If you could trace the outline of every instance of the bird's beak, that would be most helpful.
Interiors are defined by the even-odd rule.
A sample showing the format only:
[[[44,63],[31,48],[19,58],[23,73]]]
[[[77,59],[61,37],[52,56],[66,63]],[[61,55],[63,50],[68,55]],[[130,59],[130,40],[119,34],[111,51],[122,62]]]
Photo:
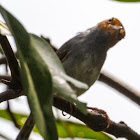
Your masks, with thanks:
[[[119,26],[111,25],[112,30],[113,30],[117,31],[118,35],[117,33],[118,39],[119,40],[120,40],[125,37],[125,30],[123,26]]]
[[[124,27],[120,26],[111,25],[111,28],[115,30],[119,30],[123,28]]]

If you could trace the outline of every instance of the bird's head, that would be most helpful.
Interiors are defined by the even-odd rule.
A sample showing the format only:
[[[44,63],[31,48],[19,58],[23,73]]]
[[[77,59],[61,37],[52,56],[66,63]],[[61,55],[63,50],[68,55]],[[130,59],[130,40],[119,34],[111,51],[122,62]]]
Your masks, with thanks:
[[[109,35],[109,37],[110,47],[114,46],[118,41],[125,37],[125,30],[121,22],[116,18],[110,18],[110,19],[102,21],[103,22],[98,23],[97,27],[103,32]]]

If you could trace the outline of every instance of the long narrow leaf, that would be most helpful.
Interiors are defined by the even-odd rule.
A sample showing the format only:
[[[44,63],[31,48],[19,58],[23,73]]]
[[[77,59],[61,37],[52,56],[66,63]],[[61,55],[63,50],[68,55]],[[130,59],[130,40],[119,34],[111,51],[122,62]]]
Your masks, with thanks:
[[[140,0],[116,0],[114,1],[126,2],[140,2]]]
[[[30,107],[35,121],[44,138],[47,140],[58,140],[57,135],[55,123],[52,111],[52,85],[51,76],[50,74],[47,66],[42,59],[38,53],[34,48],[34,45],[30,39],[29,35],[21,24],[8,12],[4,9],[5,8],[0,7],[0,11],[6,22],[16,42],[17,47],[18,51],[18,54],[21,66],[21,77],[23,88],[24,93],[27,95]]]
[[[53,86],[55,90],[58,94],[59,95],[67,99],[73,103],[75,103],[80,110],[84,113],[86,113],[86,104],[84,103],[79,102],[77,99],[75,92],[72,90],[67,81],[71,82],[72,83],[80,88],[87,88],[87,85],[72,78],[65,74],[63,67],[60,61],[55,53],[51,47],[47,42],[40,38],[34,35],[31,35],[31,40],[33,44],[34,45],[36,50],[40,55],[41,57],[48,67],[51,73],[53,82]]]
[[[113,139],[104,133],[102,132],[96,132],[92,130],[81,124],[71,122],[67,121],[60,120],[56,120],[56,121],[58,132],[59,137],[64,138],[75,137],[89,139],[106,140],[113,140]],[[13,111],[13,114],[17,121],[20,125],[23,125],[26,119],[27,119],[27,115],[25,115],[18,113],[14,113]],[[12,121],[12,120],[9,116],[9,115],[6,110],[0,110],[0,117],[4,119]],[[34,130],[35,132],[39,133],[38,129],[35,126]]]
[[[13,30],[13,26],[16,29],[16,27],[19,24],[16,25],[14,20],[12,19],[14,18],[9,17],[10,20],[8,21],[7,19],[7,22],[11,21],[12,22],[8,25],[10,29],[16,40],[17,41],[18,39],[19,48],[22,49],[21,53],[19,49],[18,50],[19,58],[25,59],[25,60],[30,68],[28,69],[33,70],[31,73],[31,75],[34,71],[33,66],[33,62],[31,56],[34,59],[38,60],[38,57],[42,58],[49,68],[50,71],[52,75],[53,82],[53,86],[59,95],[64,97],[73,103],[75,103],[80,110],[84,113],[86,113],[86,104],[80,103],[77,99],[75,92],[76,91],[73,91],[67,82],[67,81],[70,82],[77,87],[80,88],[88,89],[88,85],[77,80],[67,75],[66,74],[62,65],[60,61],[48,43],[34,35],[30,35],[24,30],[22,30],[22,25],[18,27],[18,30],[17,30]],[[6,29],[9,31],[8,27],[4,24],[1,25],[5,25]],[[42,65],[41,61],[35,61],[38,62]],[[33,47],[28,47],[31,45]],[[22,41],[25,40],[26,40],[26,42]],[[22,47],[19,46],[24,46],[24,48]],[[36,47],[36,51],[35,52],[35,47]],[[35,56],[34,52],[35,53],[37,54]],[[32,55],[30,55],[31,53],[32,51]],[[30,64],[30,60],[32,61]],[[6,15],[5,18],[7,18]],[[20,37],[21,35],[22,37],[22,38]],[[24,55],[23,56],[23,57],[20,56]],[[35,65],[37,64],[36,62]],[[31,40],[30,38],[31,36]]]

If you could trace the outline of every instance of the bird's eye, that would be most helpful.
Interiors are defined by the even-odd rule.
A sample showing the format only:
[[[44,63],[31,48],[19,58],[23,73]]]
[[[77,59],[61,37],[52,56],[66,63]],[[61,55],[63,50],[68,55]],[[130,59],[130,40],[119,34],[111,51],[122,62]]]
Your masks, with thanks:
[[[112,18],[108,20],[108,22],[110,25],[113,21],[113,18]]]

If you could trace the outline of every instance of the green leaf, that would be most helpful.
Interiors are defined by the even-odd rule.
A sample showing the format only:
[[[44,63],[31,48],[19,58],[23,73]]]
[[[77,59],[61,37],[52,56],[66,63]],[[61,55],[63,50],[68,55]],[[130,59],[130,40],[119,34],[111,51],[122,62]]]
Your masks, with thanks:
[[[68,81],[77,86],[80,88],[87,88],[87,85],[72,78],[65,74],[64,69],[59,59],[56,54],[53,50],[51,46],[45,41],[41,38],[38,37],[34,35],[31,35],[31,38],[32,42],[36,48],[37,52],[39,53],[43,60],[45,62],[49,69],[51,73],[53,81],[53,86],[55,90],[58,94],[59,95],[67,99],[73,103],[76,104],[79,109],[84,113],[88,112],[87,111],[86,108],[86,104],[78,101],[75,93],[71,88],[67,82]]]
[[[23,48],[22,51],[24,51],[24,54],[21,54],[18,49],[18,51],[19,57],[23,59],[27,58],[26,62],[28,62],[28,58],[30,58],[30,54],[28,53],[32,52],[32,55],[36,57],[37,60],[38,54],[40,58],[41,59],[39,60],[43,59],[45,63],[49,68],[50,71],[52,75],[53,82],[53,86],[55,90],[58,94],[59,95],[67,99],[73,103],[76,104],[79,109],[84,113],[88,112],[87,111],[86,108],[86,104],[78,101],[75,93],[68,83],[69,82],[70,82],[79,88],[83,88],[87,89],[88,88],[87,84],[77,81],[79,80],[74,79],[69,76],[65,74],[64,69],[59,59],[49,44],[47,44],[47,42],[40,38],[34,35],[30,35],[30,38],[26,31],[21,28],[22,26],[17,29],[19,30],[12,31],[14,29],[9,26],[11,26],[10,24],[8,25],[11,31],[15,38],[17,38],[18,41],[19,39],[19,46],[24,46],[24,48],[22,47]],[[32,48],[29,48],[30,45],[35,46],[34,49],[37,52],[36,55],[34,54]],[[14,22],[13,26],[15,29],[18,24],[16,25],[13,20],[11,17],[10,21]],[[40,60],[39,66],[40,65],[42,64]],[[31,62],[31,65],[34,65],[33,62]],[[26,55],[24,56],[22,58],[22,55]],[[23,41],[26,40],[26,42]],[[31,57],[30,61],[32,59]],[[29,49],[30,51],[27,50]],[[31,70],[30,67],[29,69]],[[21,36],[23,37],[20,37]],[[32,75],[32,72],[31,73]]]
[[[126,2],[140,2],[140,0],[116,0],[114,1]]]
[[[12,112],[13,115],[16,120],[17,123],[21,126],[23,126],[28,116],[29,115],[18,113]],[[0,118],[2,118],[9,121],[13,121],[9,114],[7,110],[0,110]],[[39,133],[40,135],[40,132],[36,126],[36,124],[33,130],[35,132]]]
[[[88,128],[84,125],[80,124],[67,121],[57,120],[56,119],[57,128],[59,137],[64,138],[72,137],[76,137],[88,139],[106,140],[113,140],[113,139],[104,133],[102,132],[96,132]],[[23,125],[26,119],[27,119],[27,115],[25,115],[17,113],[12,112],[17,121],[20,125]],[[9,116],[8,112],[5,110],[0,110],[0,117],[5,119],[8,120],[12,121],[12,120]],[[39,132],[36,126],[34,129],[34,132],[40,133]]]
[[[52,48],[46,41],[43,41],[45,40],[34,35],[32,35],[33,40],[34,38],[34,43],[36,44],[36,48],[38,52],[39,54],[40,52],[40,54],[48,66],[50,71],[52,72],[52,75],[58,76],[60,78],[70,82],[76,86],[76,87],[86,89],[88,88],[88,85],[73,78],[67,75],[66,74],[62,65],[61,62]]]
[[[26,94],[27,95],[29,104],[35,121],[45,140],[58,140],[57,135],[55,123],[52,110],[52,85],[51,76],[50,74],[47,66],[35,48],[34,43],[32,39],[21,24],[8,12],[3,8],[1,6],[0,9],[1,13],[5,20],[16,42],[17,47],[18,51],[18,54],[21,66],[21,77],[23,88],[24,94]]]
[[[16,120],[19,125],[23,125],[26,119],[27,119],[27,115],[23,114],[17,113],[12,112],[12,113],[14,116]],[[0,110],[0,117],[7,120],[12,121],[12,120],[7,110]]]
[[[57,119],[57,125],[58,133],[59,137],[64,138],[70,137],[75,138],[75,137],[89,139],[105,140],[113,140],[113,139],[104,133],[102,132],[96,132],[88,128],[84,125],[80,124],[67,121],[58,121]]]

